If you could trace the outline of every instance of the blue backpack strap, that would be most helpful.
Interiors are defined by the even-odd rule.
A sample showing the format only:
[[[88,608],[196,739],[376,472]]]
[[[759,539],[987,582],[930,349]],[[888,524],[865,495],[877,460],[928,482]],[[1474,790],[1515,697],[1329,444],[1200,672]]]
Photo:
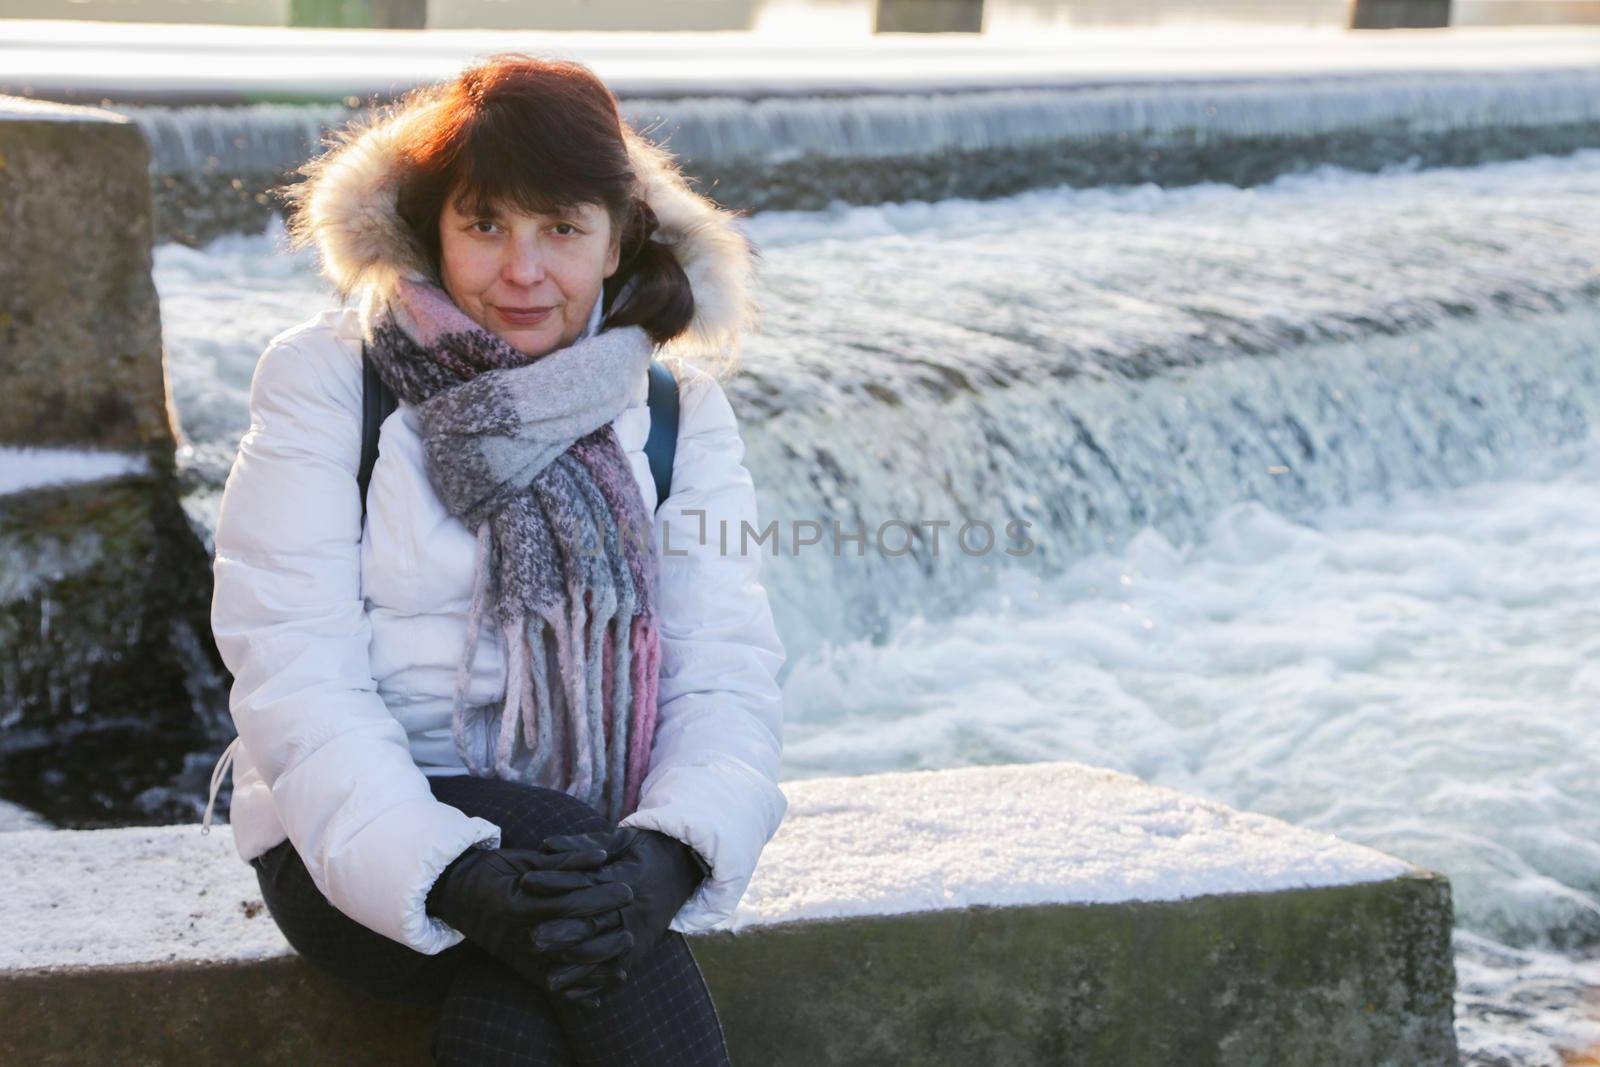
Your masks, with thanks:
[[[671,483],[678,432],[679,398],[678,383],[671,371],[661,362],[653,360],[649,368],[648,404],[651,418],[649,434],[644,447],[657,491],[657,511],[664,504],[671,492]]]

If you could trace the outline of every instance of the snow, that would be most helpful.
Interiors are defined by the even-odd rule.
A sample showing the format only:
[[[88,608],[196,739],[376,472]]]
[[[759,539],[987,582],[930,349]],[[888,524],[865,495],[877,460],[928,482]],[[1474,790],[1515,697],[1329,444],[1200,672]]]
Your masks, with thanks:
[[[0,95],[0,120],[17,119],[32,121],[96,121],[122,123],[129,121],[125,116],[107,109],[79,106],[70,106],[18,96]]]
[[[45,818],[30,810],[0,799],[0,833],[39,829],[49,829],[51,825]]]
[[[0,835],[0,927],[8,933],[0,947],[0,970],[78,966],[260,958],[287,954],[291,951],[263,906],[252,867],[241,862],[225,827],[205,837],[195,825],[75,831],[28,830]]]
[[[727,929],[807,919],[912,912],[962,907],[1180,899],[1200,894],[1276,890],[1384,880],[1417,870],[1403,860],[1321,833],[1144,782],[1134,776],[1070,761],[813,779],[781,783],[790,805]],[[253,870],[238,859],[227,826],[204,837],[194,825],[77,831],[21,831],[0,837],[0,969],[263,958],[291,952],[261,902]]]
[[[1416,870],[1411,863],[1327,834],[1146,782],[1132,775],[1073,761],[1051,762],[783,781],[790,804],[779,832],[770,843],[729,927],[865,914],[890,914],[971,906],[1173,900],[1206,894],[1291,889],[1389,879]]]
[[[56,484],[92,481],[129,474],[145,473],[148,469],[148,459],[143,454],[98,450],[0,446],[0,495]]]

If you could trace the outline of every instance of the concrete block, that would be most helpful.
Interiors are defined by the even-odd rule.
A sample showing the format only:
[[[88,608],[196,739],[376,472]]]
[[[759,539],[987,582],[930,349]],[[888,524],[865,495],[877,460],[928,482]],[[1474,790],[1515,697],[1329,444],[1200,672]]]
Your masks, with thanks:
[[[0,463],[0,759],[11,798],[27,803],[81,761],[102,772],[115,761],[111,733],[168,736],[175,754],[205,744],[203,727],[227,712],[223,668],[209,631],[210,559],[181,507],[175,473],[176,421],[165,371],[158,301],[152,277],[152,205],[147,142],[139,128],[121,115],[96,109],[0,97],[0,371],[0,447]],[[92,824],[106,813],[92,800],[68,816]],[[146,767],[142,773],[171,778],[172,767]],[[103,758],[83,760],[87,743]]]
[[[121,116],[104,110],[0,97],[0,228],[6,235],[0,254],[0,373],[7,385],[0,402],[0,443],[83,446],[148,451],[168,467],[176,444],[170,396],[164,372],[158,299],[152,278],[152,226],[148,147],[139,127]]]
[[[689,940],[716,1001],[735,1063],[792,1065],[905,1063],[1455,1065],[1450,885],[1442,876],[1359,845],[1146,783],[1127,774],[1065,762],[784,782],[790,810],[731,920]],[[284,944],[225,830],[204,838],[191,826],[77,832],[29,831],[0,835],[0,972],[0,1061],[29,1063],[312,1062],[424,1063],[433,1010],[374,1002],[317,974]]]

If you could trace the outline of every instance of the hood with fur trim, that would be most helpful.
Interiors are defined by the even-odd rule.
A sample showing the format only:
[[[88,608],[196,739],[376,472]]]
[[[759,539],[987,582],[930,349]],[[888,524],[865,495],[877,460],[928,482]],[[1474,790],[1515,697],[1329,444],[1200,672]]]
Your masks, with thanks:
[[[404,165],[397,148],[408,125],[427,120],[438,103],[424,99],[362,116],[324,141],[328,149],[299,168],[305,179],[282,193],[296,208],[288,225],[292,248],[316,246],[322,273],[345,300],[356,299],[364,334],[399,278],[428,279],[424,254],[397,211],[397,195]],[[757,252],[735,223],[736,216],[690,188],[670,154],[622,122],[627,150],[660,226],[652,239],[671,245],[690,282],[696,307],[688,331],[663,347],[661,353],[704,361],[708,368],[727,369],[737,360],[740,337],[759,322],[750,290]]]

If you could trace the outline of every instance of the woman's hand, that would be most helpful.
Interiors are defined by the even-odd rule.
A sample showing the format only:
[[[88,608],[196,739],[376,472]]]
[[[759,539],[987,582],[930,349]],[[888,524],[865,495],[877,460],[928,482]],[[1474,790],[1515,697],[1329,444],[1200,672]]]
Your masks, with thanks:
[[[597,869],[607,859],[604,849],[575,850],[558,854],[528,850],[471,848],[445,868],[428,894],[426,909],[526,977],[551,992],[561,992],[595,970],[595,962],[610,959],[628,947],[629,937],[618,921],[596,924],[594,937],[556,960],[536,947],[532,933],[538,923],[618,914],[617,909],[631,900],[632,888],[622,881],[597,881],[584,872]],[[529,892],[523,881],[535,873],[548,880],[539,885],[566,884],[570,889],[557,895]]]
[[[616,922],[627,936],[626,947],[608,966],[606,980],[620,980],[661,942],[672,920],[706,875],[692,848],[677,839],[654,830],[626,825],[611,831],[547,837],[543,843],[545,854],[551,857],[553,868],[526,873],[521,882],[526,891],[556,901],[571,895],[575,900],[605,884],[629,886],[629,899],[617,907],[615,915],[574,911],[568,916],[552,916],[535,923],[534,942],[559,958],[578,952],[577,959],[588,958],[616,943]],[[601,849],[608,858],[596,868],[583,870]]]

